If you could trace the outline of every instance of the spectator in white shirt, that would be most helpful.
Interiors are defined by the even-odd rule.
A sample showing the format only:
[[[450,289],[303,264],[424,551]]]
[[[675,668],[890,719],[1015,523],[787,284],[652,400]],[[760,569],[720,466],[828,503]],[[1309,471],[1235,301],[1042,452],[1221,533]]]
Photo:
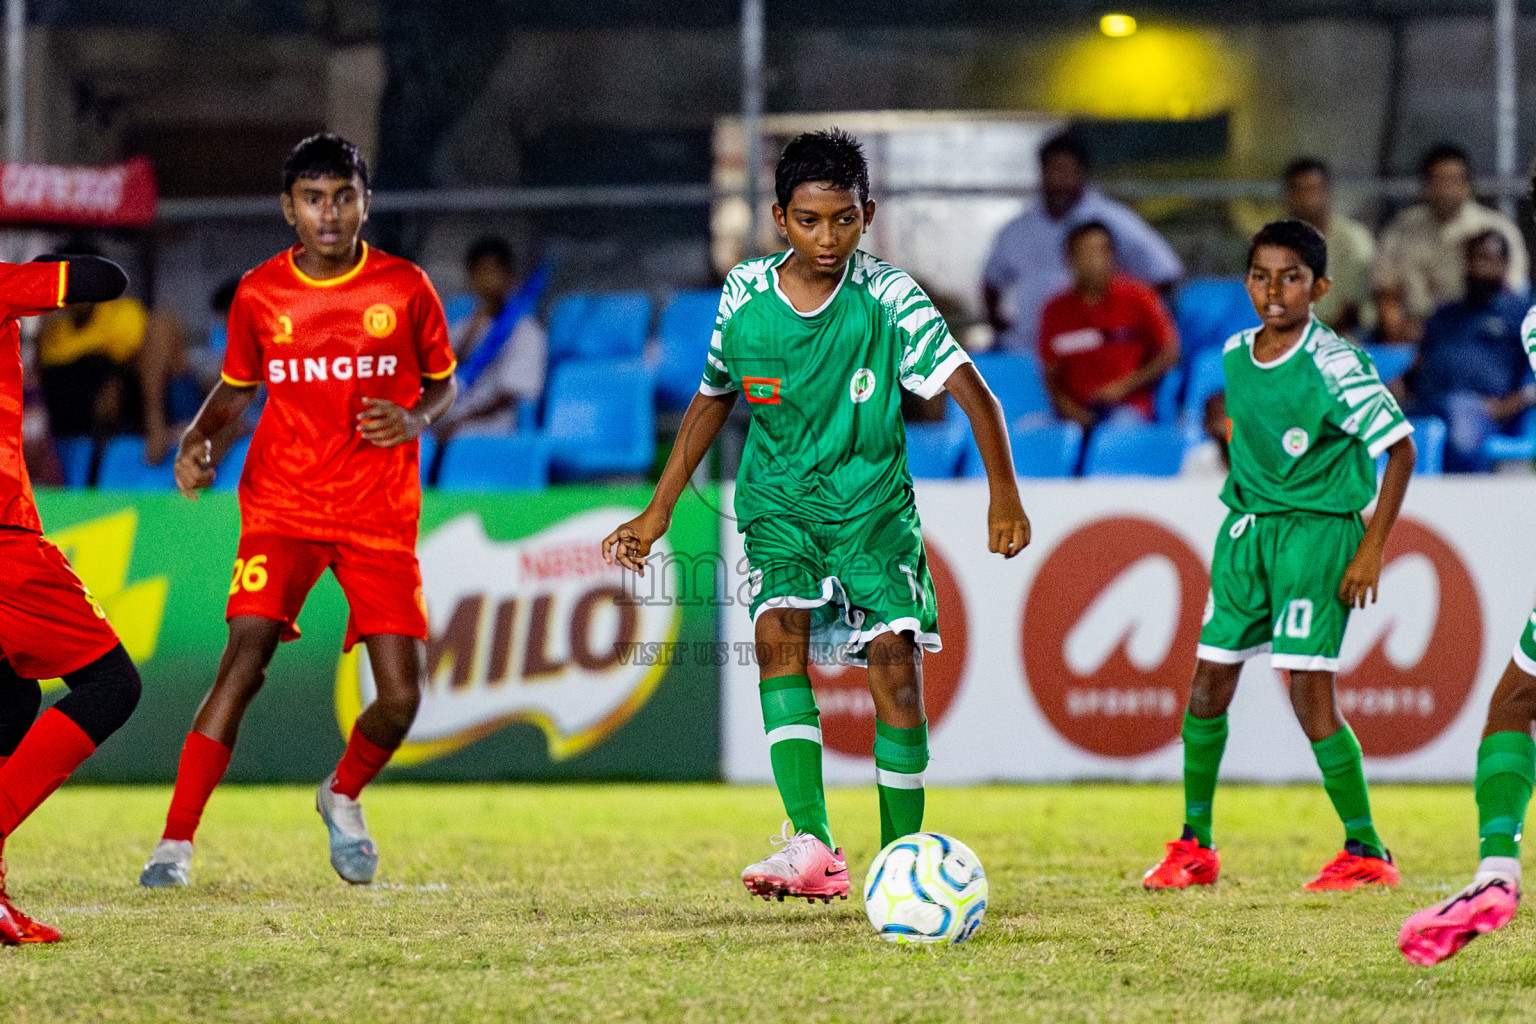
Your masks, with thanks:
[[[1094,220],[1103,223],[1110,231],[1121,270],[1164,292],[1183,276],[1183,265],[1166,241],[1132,209],[1109,198],[1089,182],[1090,159],[1086,144],[1076,135],[1068,131],[1048,140],[1040,150],[1041,197],[998,233],[983,271],[983,297],[1000,351],[1036,352],[1042,311],[1048,299],[1070,287],[1073,279],[1064,255],[1066,234],[1074,227]]]
[[[548,337],[531,310],[513,325],[509,336],[490,336],[505,306],[521,282],[510,246],[503,239],[487,236],[472,243],[465,258],[469,285],[476,302],[468,313],[448,322],[451,341],[461,374],[474,354],[483,344],[501,344],[500,352],[476,379],[468,382],[448,415],[434,428],[443,440],[459,432],[510,433],[516,430],[519,404],[538,402],[544,389]]]

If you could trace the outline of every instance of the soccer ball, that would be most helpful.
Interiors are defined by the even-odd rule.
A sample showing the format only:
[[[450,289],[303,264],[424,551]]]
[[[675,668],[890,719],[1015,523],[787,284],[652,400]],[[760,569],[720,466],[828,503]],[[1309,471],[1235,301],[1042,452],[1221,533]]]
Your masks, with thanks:
[[[868,919],[882,938],[895,943],[960,943],[971,937],[983,923],[989,886],[981,862],[967,846],[952,837],[928,831],[902,836],[882,849],[869,868],[864,885],[864,903]]]

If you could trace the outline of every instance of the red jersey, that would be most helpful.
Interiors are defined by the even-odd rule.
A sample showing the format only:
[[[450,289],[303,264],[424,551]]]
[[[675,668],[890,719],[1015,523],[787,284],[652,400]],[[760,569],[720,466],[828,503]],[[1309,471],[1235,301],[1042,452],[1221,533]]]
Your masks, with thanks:
[[[14,527],[40,533],[42,529],[23,456],[23,374],[18,317],[43,313],[63,306],[68,278],[68,262],[13,264],[0,263],[0,527]]]
[[[1040,354],[1043,364],[1058,371],[1062,389],[1074,400],[1085,405],[1098,389],[1142,368],[1176,338],[1176,327],[1156,291],[1130,276],[1115,275],[1102,301],[1090,306],[1072,289],[1053,297],[1043,310],[1040,337]],[[1126,402],[1150,418],[1153,414],[1153,388],[1146,388],[1130,396]]]
[[[416,541],[421,498],[417,441],[383,449],[364,439],[357,429],[364,398],[386,399],[406,408],[414,408],[422,393],[422,378],[445,379],[456,368],[442,305],[424,272],[413,263],[364,245],[358,265],[341,276],[320,280],[303,275],[294,262],[298,245],[244,274],[231,306],[223,377],[236,387],[265,383],[269,396],[253,436],[239,487],[243,530],[323,541],[376,538],[412,547]]]

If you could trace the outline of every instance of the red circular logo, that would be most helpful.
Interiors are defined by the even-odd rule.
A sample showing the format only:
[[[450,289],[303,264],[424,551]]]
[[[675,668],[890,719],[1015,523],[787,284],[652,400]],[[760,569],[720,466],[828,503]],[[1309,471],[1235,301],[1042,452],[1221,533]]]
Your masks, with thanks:
[[[1079,748],[1107,757],[1133,757],[1159,750],[1179,736],[1193,672],[1208,581],[1204,563],[1182,538],[1160,525],[1141,518],[1117,517],[1090,522],[1064,539],[1044,560],[1026,598],[1023,618],[1022,651],[1026,680],[1042,713],[1060,735]],[[1167,595],[1149,605],[1149,595]]]
[[[1366,755],[1393,756],[1414,752],[1438,737],[1460,713],[1475,684],[1482,654],[1483,632],[1479,597],[1474,581],[1460,557],[1442,538],[1422,523],[1404,518],[1397,522],[1386,546],[1383,577],[1391,570],[1400,570],[1381,599],[1388,617],[1374,619],[1379,628],[1359,662],[1338,677],[1337,694],[1340,709],[1355,731]],[[1421,650],[1415,663],[1405,666],[1391,656],[1399,645]],[[1351,632],[1371,623],[1364,612],[1356,612]],[[1394,586],[1414,588],[1406,593],[1390,589]],[[1403,559],[1424,559],[1417,567]]]
[[[931,729],[943,720],[958,692],[966,662],[968,629],[965,605],[952,571],[931,540],[925,538],[926,557],[937,600],[943,649],[923,656],[923,685],[925,706]],[[823,746],[850,757],[871,758],[875,736],[875,710],[865,667],[811,664],[809,672],[820,710]]]

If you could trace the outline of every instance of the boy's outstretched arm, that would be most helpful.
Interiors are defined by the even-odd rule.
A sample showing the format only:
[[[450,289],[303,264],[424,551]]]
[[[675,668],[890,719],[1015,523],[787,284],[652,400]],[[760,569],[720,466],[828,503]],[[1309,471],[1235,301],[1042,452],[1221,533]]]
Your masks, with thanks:
[[[1020,500],[1002,408],[973,365],[968,362],[954,371],[945,382],[945,387],[966,414],[986,469],[990,492],[988,519],[988,550],[1013,558],[1030,543],[1031,527]]]
[[[173,467],[177,487],[185,497],[196,500],[199,490],[212,485],[215,476],[213,462],[213,438],[244,412],[255,398],[258,385],[238,386],[221,380],[210,393],[191,424],[183,435]]]
[[[650,503],[641,515],[619,527],[602,542],[603,558],[611,565],[616,563],[643,576],[646,559],[652,545],[669,528],[673,511],[684,489],[729,416],[737,398],[735,391],[720,395],[695,394],[684,416],[676,441],[663,470]]]
[[[1362,540],[1344,575],[1339,591],[1340,600],[1351,607],[1363,608],[1376,600],[1379,580],[1383,565],[1385,544],[1400,511],[1416,460],[1416,446],[1410,434],[1406,435],[1387,448],[1388,460],[1379,490],[1376,508]]]

